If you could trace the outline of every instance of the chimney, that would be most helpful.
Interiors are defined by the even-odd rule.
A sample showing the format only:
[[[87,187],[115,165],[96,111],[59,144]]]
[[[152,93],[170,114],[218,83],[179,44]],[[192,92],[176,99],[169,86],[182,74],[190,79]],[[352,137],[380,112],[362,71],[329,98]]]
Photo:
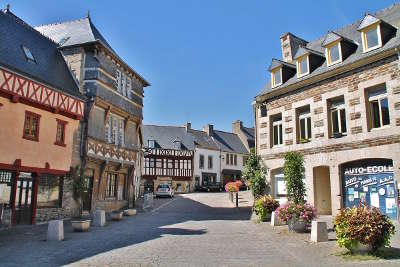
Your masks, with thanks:
[[[190,122],[186,122],[185,125],[186,132],[187,130],[188,132],[191,128],[191,123]]]
[[[289,32],[286,33],[280,37],[281,42],[282,56],[283,61],[290,63],[294,62],[294,57],[297,51],[300,46],[305,46],[308,42],[294,35]]]
[[[243,126],[242,121],[238,120],[236,120],[236,121],[232,123],[232,132],[236,134],[239,134]]]
[[[209,124],[208,124],[203,127],[203,131],[207,133],[208,136],[213,136],[213,125]]]

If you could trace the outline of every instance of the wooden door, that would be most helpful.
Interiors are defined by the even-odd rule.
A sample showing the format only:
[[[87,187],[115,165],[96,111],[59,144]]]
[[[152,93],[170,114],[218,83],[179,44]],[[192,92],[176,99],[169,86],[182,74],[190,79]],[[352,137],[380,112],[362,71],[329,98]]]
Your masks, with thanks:
[[[15,204],[15,208],[14,223],[17,224],[32,224],[32,193],[33,185],[34,181],[30,173],[20,173],[16,186]]]
[[[86,189],[83,193],[82,196],[82,206],[83,210],[88,211],[92,210],[91,209],[91,204],[93,184],[93,177],[85,177]]]

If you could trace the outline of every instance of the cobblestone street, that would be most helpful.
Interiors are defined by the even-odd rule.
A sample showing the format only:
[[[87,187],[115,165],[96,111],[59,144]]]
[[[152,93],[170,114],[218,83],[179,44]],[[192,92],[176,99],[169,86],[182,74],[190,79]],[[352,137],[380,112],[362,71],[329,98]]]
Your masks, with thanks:
[[[61,265],[82,266],[224,266],[374,266],[400,266],[400,260],[350,262],[334,255],[339,251],[334,240],[325,243],[313,244],[308,241],[310,234],[296,234],[288,233],[285,226],[273,228],[267,223],[257,224],[251,218],[251,201],[248,201],[249,192],[240,192],[240,202],[241,207],[237,209],[233,207],[225,193],[196,193],[177,196],[173,199],[156,199],[156,208],[152,211],[139,214],[135,217],[126,217],[120,222],[108,222],[105,228],[92,227],[88,233],[73,233],[69,222],[65,221],[65,242],[45,242],[46,225],[13,228],[11,231],[5,230],[0,231],[0,266],[57,266]],[[393,246],[400,247],[397,236]]]

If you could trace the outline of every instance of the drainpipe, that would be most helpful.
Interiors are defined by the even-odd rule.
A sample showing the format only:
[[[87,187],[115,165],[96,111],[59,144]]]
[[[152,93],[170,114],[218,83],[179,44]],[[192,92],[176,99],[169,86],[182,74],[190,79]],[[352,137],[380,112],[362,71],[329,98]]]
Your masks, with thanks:
[[[398,66],[400,69],[400,51],[398,47],[396,47],[395,50],[396,54],[397,52],[398,62]]]

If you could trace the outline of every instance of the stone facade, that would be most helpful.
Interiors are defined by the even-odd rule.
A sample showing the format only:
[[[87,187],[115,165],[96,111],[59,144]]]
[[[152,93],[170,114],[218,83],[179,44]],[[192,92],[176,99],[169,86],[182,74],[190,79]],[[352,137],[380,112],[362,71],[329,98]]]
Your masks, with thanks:
[[[307,189],[307,200],[313,204],[323,214],[336,214],[349,201],[353,201],[353,195],[349,198],[345,181],[345,167],[350,166],[369,166],[379,162],[387,161],[394,176],[394,186],[393,190],[400,185],[400,129],[399,125],[400,115],[400,78],[399,61],[394,49],[384,54],[375,54],[375,58],[357,62],[349,65],[345,71],[319,78],[318,74],[297,83],[281,86],[257,97],[255,102],[256,148],[268,170],[267,180],[269,184],[269,192],[276,198],[282,201],[286,201],[283,174],[284,157],[287,152],[295,151],[301,153],[304,157],[305,171],[305,182]],[[371,97],[378,87],[383,91],[388,103],[388,122],[377,127],[373,125]],[[347,131],[333,133],[332,110],[331,103],[339,100],[344,111],[344,117],[337,120],[345,122]],[[304,108],[307,108],[311,124],[306,132],[311,135],[305,139],[299,137],[305,134],[300,132],[300,114],[304,114]],[[282,132],[282,140],[275,141],[274,136],[274,131]],[[290,62],[287,56],[283,54],[284,61]],[[266,108],[266,112],[261,111],[262,106]],[[358,192],[354,197],[359,199]],[[391,202],[397,194],[393,194]],[[386,194],[382,190],[381,195]],[[283,52],[288,49],[284,47]],[[282,127],[280,131],[277,127]]]

